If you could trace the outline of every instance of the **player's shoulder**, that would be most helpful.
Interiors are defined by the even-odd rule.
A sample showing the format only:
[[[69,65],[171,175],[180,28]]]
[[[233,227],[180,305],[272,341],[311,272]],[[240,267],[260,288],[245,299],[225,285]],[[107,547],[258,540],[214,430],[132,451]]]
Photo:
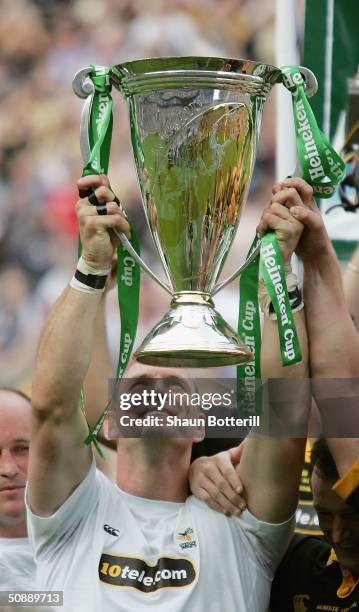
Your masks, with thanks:
[[[194,495],[191,494],[187,499],[185,505],[190,508],[193,512],[213,518],[213,520],[219,519],[224,520],[222,519],[226,517],[223,513],[217,512],[210,507],[203,501]]]
[[[101,471],[100,469],[96,468],[95,473],[95,479],[96,487],[99,491],[100,495],[100,499],[101,501],[101,495],[109,497],[118,498],[120,497],[120,491],[117,484]]]
[[[203,530],[210,530],[218,526],[219,529],[227,529],[231,530],[235,529],[236,531],[245,529],[245,526],[240,518],[214,510],[201,500],[194,495],[190,495],[187,500],[185,505],[190,511],[196,521],[196,523],[200,525]]]
[[[282,571],[288,572],[292,571],[296,572],[300,570],[303,573],[312,572],[314,567],[317,568],[326,565],[330,551],[330,546],[327,540],[322,536],[294,534],[287,551],[283,559],[280,567],[278,573]]]
[[[330,546],[327,540],[322,536],[318,535],[314,535],[294,534],[287,552],[287,556],[295,556],[297,555],[309,557],[313,555],[317,557],[321,553],[325,555],[330,551]]]

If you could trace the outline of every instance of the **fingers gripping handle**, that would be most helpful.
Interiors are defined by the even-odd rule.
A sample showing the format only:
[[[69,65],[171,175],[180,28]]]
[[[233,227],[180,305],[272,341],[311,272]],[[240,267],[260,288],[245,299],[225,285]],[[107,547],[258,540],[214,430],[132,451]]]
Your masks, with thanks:
[[[84,163],[88,164],[91,154],[91,147],[89,137],[89,128],[92,106],[95,93],[95,88],[90,76],[92,69],[90,66],[79,71],[75,76],[73,80],[73,89],[75,94],[79,97],[85,100],[82,112],[80,131],[80,143],[81,151]],[[159,278],[149,267],[137,253],[124,233],[113,228],[114,233],[121,242],[123,246],[133,258],[152,279],[168,293],[172,296],[174,291]],[[128,217],[119,199],[115,196],[114,201],[117,203],[125,217]],[[81,192],[79,197],[88,197],[93,190],[89,190],[89,193]]]

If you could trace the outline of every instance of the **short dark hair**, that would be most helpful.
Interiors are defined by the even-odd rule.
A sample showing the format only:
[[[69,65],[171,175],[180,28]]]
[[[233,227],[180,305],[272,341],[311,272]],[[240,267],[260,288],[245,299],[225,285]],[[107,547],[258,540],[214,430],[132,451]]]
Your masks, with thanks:
[[[311,453],[311,458],[309,472],[311,477],[315,466],[320,477],[326,480],[338,480],[339,476],[338,470],[332,455],[326,441],[322,436],[314,442]]]
[[[10,392],[15,394],[19,396],[24,399],[30,403],[31,403],[31,399],[29,395],[19,389],[13,388],[12,387],[0,386],[0,392],[3,391]]]

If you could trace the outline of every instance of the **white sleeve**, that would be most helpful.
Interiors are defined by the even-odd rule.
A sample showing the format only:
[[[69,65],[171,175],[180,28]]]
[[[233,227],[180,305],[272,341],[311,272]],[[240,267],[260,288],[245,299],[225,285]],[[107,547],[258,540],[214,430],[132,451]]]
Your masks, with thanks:
[[[242,514],[240,518],[233,517],[232,522],[236,530],[240,530],[249,544],[251,550],[251,554],[255,556],[257,561],[264,569],[267,574],[273,576],[278,565],[286,551],[293,535],[295,523],[295,517],[293,516],[285,522],[281,523],[268,523],[259,520],[246,509]]]
[[[88,474],[72,493],[66,501],[58,508],[54,514],[48,517],[41,517],[33,513],[30,508],[28,501],[28,492],[26,487],[25,498],[29,538],[34,548],[36,557],[40,558],[45,549],[49,552],[52,547],[57,550],[61,547],[66,545],[80,527],[83,521],[91,514],[91,510],[95,509],[99,499],[99,489],[96,477],[96,464],[94,458]]]

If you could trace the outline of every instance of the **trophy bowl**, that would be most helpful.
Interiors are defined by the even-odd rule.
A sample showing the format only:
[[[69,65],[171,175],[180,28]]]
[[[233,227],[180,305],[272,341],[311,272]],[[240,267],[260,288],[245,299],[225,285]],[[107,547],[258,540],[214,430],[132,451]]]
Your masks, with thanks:
[[[226,281],[216,285],[239,225],[251,180],[264,102],[273,84],[281,79],[281,71],[273,66],[245,60],[197,57],[177,57],[144,59],[113,66],[110,72],[111,82],[128,101],[132,144],[146,219],[163,265],[172,299],[170,309],[143,341],[134,356],[138,361],[152,365],[182,367],[211,367],[245,363],[252,360],[252,354],[214,307],[212,296],[245,268],[250,259]]]

